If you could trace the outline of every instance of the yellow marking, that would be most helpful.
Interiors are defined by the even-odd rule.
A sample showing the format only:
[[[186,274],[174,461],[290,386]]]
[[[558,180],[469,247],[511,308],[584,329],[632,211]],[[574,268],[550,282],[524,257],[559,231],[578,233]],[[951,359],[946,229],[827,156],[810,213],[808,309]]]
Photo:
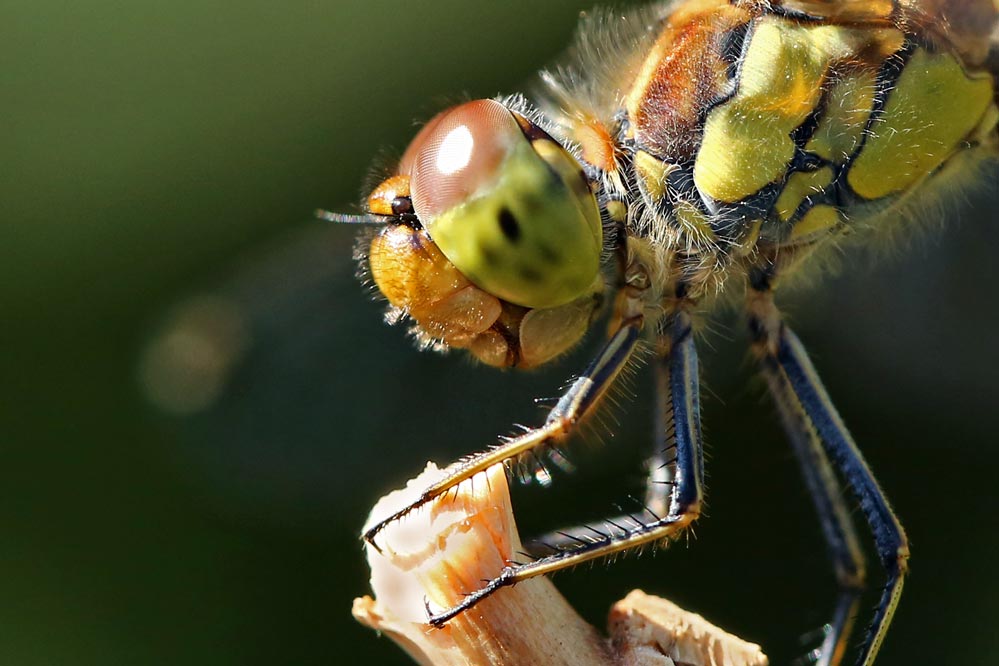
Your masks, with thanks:
[[[795,147],[789,135],[813,110],[819,98],[822,78],[827,64],[823,53],[816,48],[809,31],[777,19],[759,21],[746,56],[736,97],[710,112],[705,126],[703,141],[695,163],[694,178],[700,191],[717,200],[734,203],[753,194],[769,183],[779,180],[793,157]]]
[[[789,240],[796,241],[821,232],[826,232],[838,226],[842,221],[839,212],[835,207],[827,205],[818,205],[806,213],[800,221],[795,224],[789,236]]]
[[[991,145],[995,148],[999,147],[999,137],[996,136],[999,125],[999,108],[993,103],[986,111],[981,122],[973,134],[973,140],[980,143],[985,143]]]
[[[610,218],[616,222],[623,222],[627,220],[628,206],[625,202],[617,200],[612,200],[606,204],[605,208]]]
[[[707,219],[696,206],[687,201],[680,201],[675,208],[675,219],[684,230],[694,235],[699,239],[708,240],[714,240],[716,237]]]
[[[890,94],[883,115],[874,123],[864,147],[847,174],[848,181],[856,193],[867,199],[875,199],[905,191],[942,165],[978,127],[992,104],[993,88],[991,77],[985,75],[969,76],[953,56],[947,53],[931,54],[922,48],[915,52],[903,71],[896,87]]]
[[[654,200],[660,200],[665,197],[667,190],[666,180],[668,175],[677,168],[673,165],[667,164],[647,152],[640,150],[635,153],[634,161],[636,172],[641,179],[647,194]]]
[[[874,103],[877,83],[877,73],[872,68],[854,73],[839,81],[830,92],[827,101],[827,106],[822,114],[817,129],[805,148],[827,160],[843,164],[853,154],[860,143]]]
[[[734,203],[753,195],[768,184],[779,181],[787,169],[796,150],[790,135],[814,110],[820,98],[823,84],[833,63],[852,58],[871,48],[885,49],[899,42],[899,31],[852,28],[835,25],[817,25],[801,24],[774,16],[759,19],[742,66],[738,91],[734,97],[711,111],[705,124],[702,144],[695,163],[694,178],[699,191],[718,201]]]
[[[885,20],[889,19],[894,8],[892,0],[838,0],[834,2],[829,0],[785,0],[780,4],[787,9],[803,12],[812,16],[816,16],[839,21],[864,21]]]
[[[808,196],[819,193],[831,184],[834,176],[832,169],[828,166],[813,172],[797,172],[791,175],[784,187],[777,201],[775,209],[781,220],[786,222],[792,218],[795,212]]]
[[[764,219],[758,219],[751,222],[744,236],[739,243],[741,253],[751,252],[755,248],[760,236]]]

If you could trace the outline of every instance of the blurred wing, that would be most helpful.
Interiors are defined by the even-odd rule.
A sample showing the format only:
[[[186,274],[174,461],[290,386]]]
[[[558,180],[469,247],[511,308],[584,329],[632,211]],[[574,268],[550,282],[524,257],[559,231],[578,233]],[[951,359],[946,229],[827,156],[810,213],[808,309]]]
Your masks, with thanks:
[[[381,336],[398,338],[400,351],[409,345],[400,334],[383,325],[376,306],[353,279],[352,230],[315,226],[254,253],[216,286],[191,295],[166,313],[146,344],[139,360],[138,375],[142,390],[168,426],[196,471],[210,476],[208,486],[242,503],[248,500],[261,508],[292,504],[305,511],[332,510],[369,477],[370,460],[355,444],[380,429],[370,421],[379,418],[379,397],[393,398],[394,386],[385,387],[383,370],[365,374],[361,359],[382,342]],[[391,363],[391,353],[375,357]]]

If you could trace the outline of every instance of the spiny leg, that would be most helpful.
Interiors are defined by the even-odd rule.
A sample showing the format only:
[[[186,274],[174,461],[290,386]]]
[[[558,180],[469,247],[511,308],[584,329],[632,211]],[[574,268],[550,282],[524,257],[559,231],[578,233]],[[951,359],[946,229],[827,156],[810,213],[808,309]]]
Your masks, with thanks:
[[[767,277],[754,280],[748,304],[753,343],[792,442],[800,458],[806,479],[821,517],[825,536],[836,566],[841,593],[830,633],[823,645],[823,663],[838,664],[847,643],[864,570],[858,543],[829,466],[830,461],[838,469],[857,498],[871,530],[878,556],[887,574],[887,580],[869,630],[861,643],[858,663],[866,666],[872,663],[880,648],[901,594],[909,553],[906,536],[881,489],[829,397],[797,336],[783,322],[774,303]]]
[[[699,365],[689,316],[681,311],[660,329],[656,375],[657,399],[657,454],[653,464],[669,467],[671,450],[675,459],[674,479],[663,486],[671,488],[669,514],[699,512],[703,496],[704,465],[700,413]],[[650,487],[661,479],[650,477]]]
[[[366,529],[361,537],[379,551],[375,538],[385,527],[446,493],[462,482],[493,466],[555,444],[568,437],[606,393],[627,365],[636,349],[644,321],[645,299],[651,286],[648,270],[642,261],[628,253],[628,238],[623,226],[619,225],[616,246],[618,273],[614,308],[608,340],[584,373],[573,382],[552,409],[541,427],[528,430],[518,436],[488,450],[474,455],[451,466],[443,478],[423,491],[415,501]]]
[[[474,455],[453,466],[447,475],[424,491],[414,502],[376,523],[364,532],[363,538],[377,549],[375,538],[382,529],[416,509],[441,496],[462,482],[492,466],[566,438],[606,392],[627,364],[636,348],[643,320],[640,315],[624,322],[610,338],[585,372],[573,382],[550,412],[544,424],[491,449]]]
[[[663,432],[671,433],[672,441],[665,446],[675,448],[676,456],[674,479],[662,488],[670,487],[668,510],[659,516],[646,506],[647,518],[630,514],[593,525],[553,533],[545,538],[545,544],[553,553],[526,563],[513,563],[503,569],[497,577],[478,590],[466,596],[460,604],[429,617],[430,624],[440,626],[498,590],[536,576],[547,574],[591,560],[612,555],[674,536],[698,517],[703,497],[703,461],[699,413],[697,356],[689,317],[681,312],[667,318],[661,325],[656,370],[660,378],[658,399],[667,405],[659,414],[666,420],[659,423]]]
[[[841,663],[853,626],[866,578],[864,557],[851,518],[843,500],[841,487],[818,435],[790,388],[780,375],[765,365],[764,373],[786,433],[799,462],[803,476],[816,508],[839,588],[839,597],[828,629],[817,654],[817,666],[834,666]]]

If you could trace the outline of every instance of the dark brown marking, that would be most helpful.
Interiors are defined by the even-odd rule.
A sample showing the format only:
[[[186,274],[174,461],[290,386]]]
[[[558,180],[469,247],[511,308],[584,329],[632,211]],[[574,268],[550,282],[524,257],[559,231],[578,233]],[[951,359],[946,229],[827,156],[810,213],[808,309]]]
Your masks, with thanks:
[[[561,253],[556,249],[545,243],[542,243],[537,246],[538,252],[544,261],[551,263],[559,263],[562,259]]]
[[[532,142],[539,140],[547,140],[557,143],[547,132],[527,118],[516,112],[511,112],[521,129],[525,137]]]
[[[400,217],[406,215],[410,215],[414,214],[411,197],[405,196],[396,196],[391,202],[391,208],[392,214]]]
[[[696,154],[701,138],[700,126],[703,112],[732,89],[730,62],[725,59],[728,37],[733,30],[743,30],[758,10],[753,3],[730,5],[710,3],[685,3],[671,17],[661,31],[629,93],[625,104],[636,143],[654,155],[670,155],[675,162],[690,158]]]
[[[519,223],[513,213],[508,208],[504,207],[499,211],[498,220],[503,235],[512,243],[516,244],[521,236],[521,231]]]
[[[541,283],[543,276],[539,271],[533,267],[525,264],[520,264],[517,269],[521,277],[526,281],[536,283]]]
[[[486,246],[481,248],[482,259],[491,267],[497,267],[500,263],[500,253],[494,249]]]

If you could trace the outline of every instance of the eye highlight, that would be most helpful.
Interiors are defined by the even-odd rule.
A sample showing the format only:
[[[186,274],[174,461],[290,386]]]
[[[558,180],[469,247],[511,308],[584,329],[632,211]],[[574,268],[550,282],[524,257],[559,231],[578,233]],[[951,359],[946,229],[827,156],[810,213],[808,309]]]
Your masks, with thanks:
[[[453,129],[445,136],[437,150],[435,165],[437,172],[443,175],[453,175],[463,170],[469,165],[475,145],[475,141],[468,127],[463,124]]]
[[[419,134],[407,150],[401,164],[401,169],[411,164],[410,175],[415,212],[425,225],[440,215],[474,197],[490,185],[490,181],[517,141],[524,141],[511,114],[502,104],[489,100],[480,100],[464,104],[444,112],[431,121],[432,126]]]
[[[417,135],[400,162],[400,176],[409,177],[411,201],[416,217],[448,260],[477,286],[504,301],[530,308],[548,308],[565,304],[590,292],[599,267],[603,239],[599,210],[579,165],[552,137],[494,100],[476,100],[440,113]]]

